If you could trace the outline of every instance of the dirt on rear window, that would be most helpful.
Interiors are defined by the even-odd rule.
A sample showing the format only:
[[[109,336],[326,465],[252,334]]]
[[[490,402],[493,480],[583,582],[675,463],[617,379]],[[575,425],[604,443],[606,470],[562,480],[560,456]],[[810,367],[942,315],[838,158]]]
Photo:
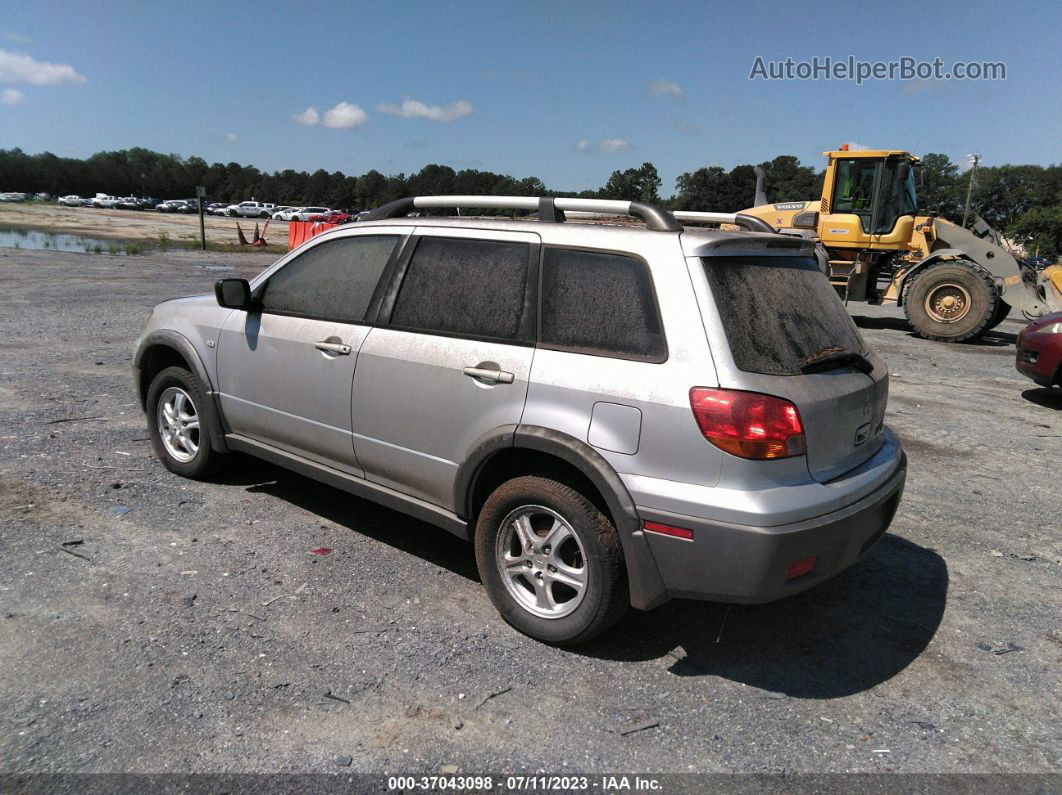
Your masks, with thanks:
[[[775,375],[796,375],[811,360],[829,350],[864,353],[864,343],[838,296],[812,257],[702,257],[704,269],[737,366],[743,371]]]

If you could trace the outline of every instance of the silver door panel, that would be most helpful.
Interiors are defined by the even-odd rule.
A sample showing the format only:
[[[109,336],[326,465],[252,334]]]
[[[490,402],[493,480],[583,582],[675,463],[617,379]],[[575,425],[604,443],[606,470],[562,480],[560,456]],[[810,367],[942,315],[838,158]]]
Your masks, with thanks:
[[[534,348],[379,328],[374,328],[361,348],[352,403],[352,424],[359,461],[369,479],[453,511],[453,485],[458,467],[481,435],[497,427],[519,423],[526,395]],[[486,362],[498,365],[487,369],[512,375],[512,383],[491,383],[464,373],[465,368],[481,368]]]
[[[364,326],[262,313],[232,312],[222,330],[218,347],[219,390],[222,410],[232,432],[260,440],[355,474],[362,474],[354,453],[350,422],[350,394],[358,352],[369,330]],[[338,350],[320,350],[316,344],[324,342],[334,345]],[[338,349],[349,346],[350,353],[342,354]]]

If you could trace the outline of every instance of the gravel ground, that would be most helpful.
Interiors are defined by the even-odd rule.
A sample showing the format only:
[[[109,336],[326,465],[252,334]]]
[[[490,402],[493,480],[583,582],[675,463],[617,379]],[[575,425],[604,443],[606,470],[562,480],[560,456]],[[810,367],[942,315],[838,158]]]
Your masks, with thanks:
[[[887,358],[893,377],[888,421],[903,439],[911,462],[907,490],[891,531],[866,559],[833,581],[784,602],[756,607],[679,601],[625,618],[607,637],[574,652],[549,648],[514,633],[498,617],[479,586],[471,547],[422,523],[253,460],[239,457],[229,477],[208,484],[178,479],[154,460],[128,374],[131,348],[151,305],[169,297],[207,291],[219,274],[254,274],[270,259],[248,254],[168,253],[133,258],[0,249],[0,772],[436,772],[452,764],[462,771],[1056,772],[1060,770],[1061,514],[1062,399],[1015,373],[1012,344],[1022,324],[1010,319],[983,344],[952,346],[913,339],[897,310],[852,305],[866,338]],[[335,551],[324,558],[307,553],[322,545]]]

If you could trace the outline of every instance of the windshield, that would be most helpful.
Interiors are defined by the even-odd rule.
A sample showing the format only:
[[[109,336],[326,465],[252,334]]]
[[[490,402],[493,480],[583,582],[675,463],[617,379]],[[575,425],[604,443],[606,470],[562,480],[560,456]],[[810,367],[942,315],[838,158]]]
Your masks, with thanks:
[[[701,259],[737,368],[745,371],[774,375],[799,375],[810,365],[838,354],[861,354],[867,352],[863,341],[832,286],[812,257],[768,256],[713,257]]]

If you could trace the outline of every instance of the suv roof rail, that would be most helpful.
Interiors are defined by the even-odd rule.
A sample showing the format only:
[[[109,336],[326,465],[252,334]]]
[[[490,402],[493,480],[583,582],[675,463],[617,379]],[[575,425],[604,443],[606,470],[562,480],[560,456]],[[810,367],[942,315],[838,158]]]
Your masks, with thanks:
[[[688,211],[673,211],[672,214],[675,219],[681,222],[693,222],[737,225],[749,231],[776,233],[778,231],[761,218],[741,213],[731,213]]]
[[[563,222],[565,211],[599,213],[615,215],[627,215],[643,219],[648,230],[675,232],[682,231],[682,226],[670,212],[650,204],[634,201],[555,197],[493,196],[446,195],[408,197],[391,202],[372,211],[364,220],[381,220],[403,216],[414,209],[441,208],[481,208],[536,211],[541,220],[553,222]]]

